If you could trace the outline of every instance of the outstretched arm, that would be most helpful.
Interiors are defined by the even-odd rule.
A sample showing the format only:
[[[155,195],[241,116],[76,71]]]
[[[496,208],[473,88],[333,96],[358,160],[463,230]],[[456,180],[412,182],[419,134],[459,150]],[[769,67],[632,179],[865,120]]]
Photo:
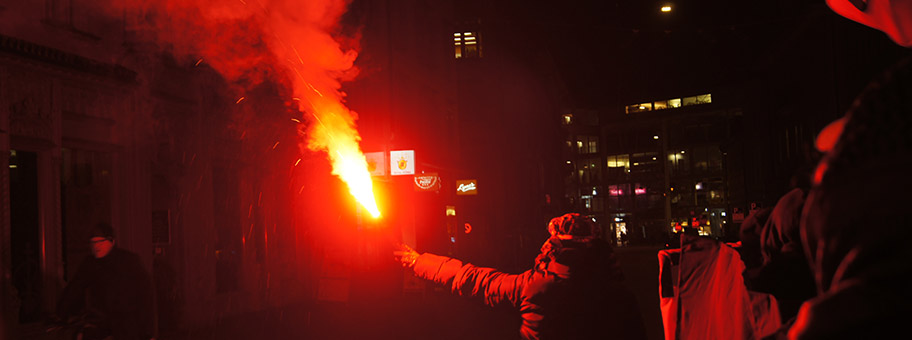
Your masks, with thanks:
[[[533,272],[529,270],[521,274],[507,274],[491,268],[478,267],[471,264],[465,264],[460,260],[428,253],[418,254],[409,248],[402,257],[397,251],[397,256],[404,265],[412,268],[416,276],[441,284],[449,286],[452,292],[462,296],[483,297],[486,304],[493,306],[507,301],[517,307],[520,306],[522,290],[529,281]]]

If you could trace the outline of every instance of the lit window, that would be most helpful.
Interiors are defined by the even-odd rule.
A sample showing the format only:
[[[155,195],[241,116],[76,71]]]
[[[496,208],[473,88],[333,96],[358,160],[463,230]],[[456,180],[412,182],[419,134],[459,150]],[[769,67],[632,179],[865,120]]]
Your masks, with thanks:
[[[678,108],[682,106],[680,97],[675,99],[671,99],[667,100],[668,106],[671,108]]]
[[[661,110],[666,109],[668,108],[668,104],[667,101],[654,101],[653,104],[654,110]]]
[[[563,123],[564,125],[568,125],[572,124],[572,120],[573,116],[572,114],[564,114],[563,116],[562,114]]]
[[[697,102],[697,97],[695,96],[691,97],[686,97],[682,99],[682,106],[687,106],[699,104]]]
[[[620,155],[608,156],[607,167],[612,168],[624,168],[628,167],[629,163],[629,155],[625,154],[624,155]]]
[[[476,32],[470,32],[458,32],[454,33],[454,40],[455,58],[459,59],[462,58],[478,58],[482,57],[482,52],[480,39],[480,35]]]
[[[696,97],[696,100],[697,104],[708,104],[712,102],[711,95],[712,94],[704,94]]]
[[[631,113],[647,111],[651,111],[652,109],[652,103],[642,103],[638,104],[635,104],[626,106],[626,112],[627,114]]]

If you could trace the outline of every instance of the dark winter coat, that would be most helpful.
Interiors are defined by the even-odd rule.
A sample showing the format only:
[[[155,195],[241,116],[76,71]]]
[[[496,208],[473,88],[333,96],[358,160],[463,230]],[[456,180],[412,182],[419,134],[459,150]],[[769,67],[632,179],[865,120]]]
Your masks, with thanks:
[[[570,240],[551,237],[543,246],[534,268],[519,274],[506,274],[491,268],[479,267],[450,258],[431,254],[422,254],[415,263],[414,272],[420,277],[449,286],[455,295],[483,297],[485,303],[492,306],[502,303],[509,303],[519,310],[523,321],[520,330],[523,339],[645,339],[645,329],[633,295],[623,284],[623,277],[610,245],[601,239],[586,238]]]
[[[91,255],[83,261],[72,280],[67,285],[58,303],[57,312],[58,316],[65,319],[85,312],[87,321],[94,323],[103,329],[107,329],[116,340],[150,339],[154,336],[153,325],[152,292],[151,281],[138,255],[131,252],[114,247],[107,256],[97,259]]]

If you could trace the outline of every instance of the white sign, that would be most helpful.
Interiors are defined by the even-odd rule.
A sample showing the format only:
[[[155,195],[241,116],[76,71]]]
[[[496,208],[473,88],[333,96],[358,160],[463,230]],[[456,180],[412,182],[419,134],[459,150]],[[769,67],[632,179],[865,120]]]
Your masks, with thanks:
[[[469,180],[457,180],[456,185],[457,183],[456,195],[477,195],[477,181],[473,179]]]
[[[384,152],[371,152],[364,154],[367,162],[368,169],[372,177],[373,176],[385,176],[386,174],[387,167],[388,169],[386,156]]]
[[[399,175],[415,175],[415,157],[414,150],[399,150],[390,152],[390,174],[394,176]]]

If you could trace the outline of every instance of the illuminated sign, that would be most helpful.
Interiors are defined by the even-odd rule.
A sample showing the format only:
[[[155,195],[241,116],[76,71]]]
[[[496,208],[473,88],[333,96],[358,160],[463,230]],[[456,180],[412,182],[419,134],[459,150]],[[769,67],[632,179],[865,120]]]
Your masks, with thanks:
[[[399,150],[390,152],[390,163],[391,175],[395,176],[398,175],[415,175],[415,155],[414,150]]]
[[[438,191],[440,187],[440,183],[439,178],[437,173],[424,173],[414,176],[415,190],[418,191]]]
[[[465,234],[467,234],[471,233],[472,229],[472,227],[470,223],[465,223],[464,226],[464,230]]]
[[[388,168],[386,156],[384,152],[372,152],[364,154],[367,162],[368,170],[372,176],[386,176],[386,169]]]
[[[469,180],[456,180],[457,187],[456,192],[457,195],[477,195],[477,182],[474,178]]]

